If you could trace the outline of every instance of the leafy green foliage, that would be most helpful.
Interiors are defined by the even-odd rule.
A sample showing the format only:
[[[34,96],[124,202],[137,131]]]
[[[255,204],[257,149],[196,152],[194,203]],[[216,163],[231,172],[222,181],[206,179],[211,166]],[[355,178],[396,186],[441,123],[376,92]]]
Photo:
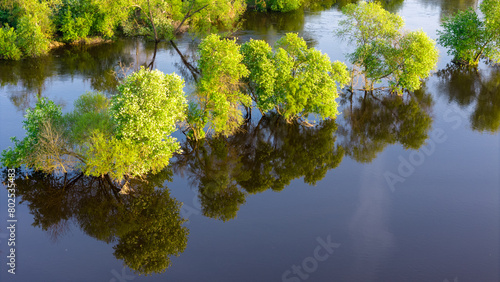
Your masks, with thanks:
[[[20,141],[16,137],[11,138],[14,143],[14,148],[10,147],[2,152],[2,156],[0,160],[5,167],[19,167],[24,164],[28,168],[34,168],[38,170],[42,170],[45,168],[36,165],[35,159],[35,155],[41,134],[44,128],[44,124],[49,124],[56,125],[61,123],[62,119],[62,114],[60,106],[56,105],[51,101],[43,98],[38,101],[35,108],[26,110],[25,119],[23,122],[23,127],[26,131],[26,137]]]
[[[174,39],[176,34],[187,31],[200,35],[204,35],[208,33],[217,33],[219,30],[230,31],[235,29],[240,18],[246,8],[245,0],[235,0],[231,1],[219,0],[212,1],[204,0],[188,0],[184,1],[180,0],[165,1],[161,0],[129,0],[129,5],[135,12],[131,14],[129,20],[123,25],[125,34],[132,35],[140,35],[147,36],[157,41],[164,39],[170,40]]]
[[[292,11],[297,9],[301,6],[302,2],[301,0],[270,0],[268,4],[267,4],[270,8],[271,10],[276,11],[283,12],[287,12]]]
[[[189,0],[191,1],[183,1],[182,18],[172,18],[176,21],[186,19],[190,31],[199,34],[216,33],[220,31],[233,31],[238,27],[238,23],[246,8],[246,4],[245,0],[231,0],[233,1],[221,0],[210,1],[204,0]],[[199,6],[201,10],[196,13],[193,12],[198,11],[194,8]]]
[[[277,102],[274,90],[278,73],[275,64],[272,49],[264,40],[252,40],[252,39],[241,46],[241,53],[243,54],[244,58],[243,62],[250,72],[247,81],[250,87],[253,100],[261,112],[265,113],[275,108]]]
[[[141,68],[142,69],[128,76],[118,88],[119,94],[113,96],[110,111],[116,129],[114,134],[119,141],[132,143],[142,150],[142,160],[133,167],[129,173],[133,176],[142,175],[150,171],[157,172],[165,167],[173,153],[178,151],[179,146],[175,139],[169,135],[176,130],[176,123],[184,119],[186,107],[186,101],[183,90],[183,80],[175,74],[166,75],[157,70],[151,71]]]
[[[191,129],[198,132],[208,126],[207,131],[212,131],[216,134],[228,135],[232,133],[240,126],[243,121],[241,106],[250,106],[251,102],[251,98],[247,95],[241,92],[240,87],[242,78],[248,75],[248,71],[242,62],[243,58],[239,51],[240,47],[232,40],[226,39],[222,39],[217,35],[209,35],[199,44],[199,54],[200,58],[198,63],[202,76],[198,83],[198,90],[196,94],[199,108],[191,107],[188,120],[196,123],[191,125]],[[198,137],[201,133],[196,133]]]
[[[449,49],[448,54],[453,55],[456,62],[475,66],[483,56],[491,60],[496,63],[500,63],[500,2],[493,0],[488,0],[481,3],[480,8],[484,15],[484,19],[482,21],[475,11],[470,8],[465,11],[460,11],[450,17],[445,18],[441,25],[444,30],[438,31],[439,37],[438,42],[443,46]]]
[[[100,93],[95,93],[89,92],[82,95],[75,101],[73,112],[69,113],[65,116],[65,120],[67,128],[71,129],[68,137],[70,142],[78,146],[83,146],[83,142],[89,139],[94,132],[98,131],[108,136],[113,133],[113,124],[109,112],[110,101],[107,97]]]
[[[31,17],[36,19],[36,23],[40,28],[45,37],[49,38],[53,35],[55,28],[52,19],[55,11],[61,3],[61,0],[47,0],[43,1],[35,0],[0,0],[0,10],[3,10],[8,24],[18,29],[21,18],[26,17]]]
[[[62,18],[61,19],[61,25],[60,30],[62,33],[62,40],[65,42],[71,42],[79,40],[88,36],[90,31],[91,23],[91,19],[89,14],[86,14],[82,17],[78,17],[74,18],[72,15],[71,10],[67,9]]]
[[[350,4],[341,9],[346,18],[340,22],[340,28],[336,34],[356,45],[356,49],[348,55],[349,60],[353,65],[353,76],[362,75],[365,81],[363,90],[371,90],[375,89],[374,85],[386,79],[391,91],[401,93],[405,90],[414,91],[420,88],[421,80],[429,76],[431,71],[437,66],[438,52],[435,46],[435,42],[422,31],[412,32],[406,32],[402,30],[404,22],[400,16],[384,10],[380,3],[371,3],[361,2],[357,4]]]
[[[246,8],[245,0],[226,1],[222,0],[211,1],[205,0],[174,0],[170,1],[156,0],[6,0],[0,0],[0,27],[5,23],[14,28],[18,35],[16,46],[22,51],[25,56],[38,56],[47,52],[49,47],[49,40],[53,39],[67,43],[82,41],[88,37],[95,36],[111,38],[119,31],[131,36],[146,36],[157,41],[162,39],[173,40],[177,34],[187,31],[197,34],[205,34],[218,31],[231,32],[238,28],[240,18]],[[11,47],[0,53],[1,58],[11,58]]]
[[[389,82],[391,86],[391,90],[401,94],[404,90],[413,91],[420,89],[422,79],[429,77],[431,70],[435,70],[439,54],[435,46],[435,42],[428,37],[423,31],[416,31],[404,34],[400,39],[397,46],[392,51],[385,59],[388,66],[388,73],[392,72]]]
[[[175,131],[177,122],[183,120],[186,108],[182,79],[176,75],[165,75],[159,71],[149,71],[142,69],[126,78],[119,88],[119,93],[113,96],[111,102],[101,93],[88,93],[81,96],[75,103],[74,111],[63,116],[60,109],[53,102],[42,99],[38,102],[34,110],[27,110],[25,125],[27,136],[22,142],[14,138],[15,148],[10,148],[2,153],[2,162],[4,166],[19,166],[24,164],[28,167],[47,172],[61,171],[66,172],[72,169],[78,169],[90,176],[109,176],[116,181],[143,176],[150,172],[158,172],[167,166],[172,155],[179,150],[179,144],[170,134]]]
[[[49,46],[49,40],[43,32],[41,27],[38,23],[38,19],[34,16],[28,15],[21,18],[17,27],[19,47],[23,52],[26,56],[36,57],[41,55],[46,54]]]
[[[102,36],[106,38],[111,38],[115,33],[116,28],[127,19],[128,13],[127,0],[114,1],[104,0],[81,0],[77,1],[71,0],[63,0],[61,5],[56,10],[56,14],[54,18],[54,22],[63,41],[68,43],[80,40],[90,36]]]
[[[13,28],[7,25],[3,28],[0,28],[0,59],[6,59],[19,60],[23,54],[16,44],[17,40],[17,34]]]
[[[250,6],[255,6],[255,8],[259,11],[264,11],[269,10],[279,12],[288,12],[293,11],[299,9],[302,5],[304,1],[302,0],[254,0],[252,1],[248,1]]]
[[[274,108],[280,114],[284,116],[286,120],[290,121],[302,118],[307,119],[310,114],[316,114],[323,118],[335,118],[337,111],[337,105],[335,100],[338,96],[337,88],[348,83],[349,77],[346,66],[339,62],[332,63],[327,55],[313,48],[309,49],[304,40],[293,33],[288,33],[277,42],[273,53],[267,43],[257,40],[251,40],[243,45],[242,52],[245,58],[244,63],[250,71],[249,81],[250,91],[257,106],[264,113]]]
[[[483,23],[472,9],[469,9],[465,11],[460,11],[456,14],[454,16],[445,18],[442,24],[443,31],[438,31],[440,36],[438,40],[441,45],[449,49],[448,54],[453,55],[455,59],[467,64],[471,64],[474,65],[478,63],[484,43],[484,32],[485,32]]]

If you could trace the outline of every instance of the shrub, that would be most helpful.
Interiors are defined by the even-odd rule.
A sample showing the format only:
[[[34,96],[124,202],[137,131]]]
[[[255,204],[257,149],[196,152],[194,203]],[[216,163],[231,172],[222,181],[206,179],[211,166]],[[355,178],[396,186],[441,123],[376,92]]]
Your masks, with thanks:
[[[7,25],[6,27],[0,29],[0,59],[6,59],[19,60],[23,54],[16,44],[17,40],[17,34],[15,30]]]
[[[47,53],[49,46],[49,42],[48,38],[44,35],[36,17],[34,16],[28,15],[22,17],[19,21],[17,30],[18,34],[18,40],[20,49],[23,51],[24,55],[34,57],[42,55]]]

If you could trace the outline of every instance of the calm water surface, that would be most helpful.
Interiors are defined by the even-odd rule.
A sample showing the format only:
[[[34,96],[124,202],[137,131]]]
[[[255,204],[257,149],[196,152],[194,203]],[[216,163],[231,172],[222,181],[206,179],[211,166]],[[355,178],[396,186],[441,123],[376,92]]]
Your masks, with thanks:
[[[74,175],[64,177],[33,174],[17,176],[19,200],[24,200],[17,208],[16,253],[16,275],[7,274],[7,192],[0,193],[0,261],[0,281],[399,281],[500,281],[500,178],[500,67],[480,65],[478,72],[461,70],[450,65],[451,58],[441,48],[438,69],[419,92],[403,97],[358,94],[339,98],[341,113],[336,122],[325,122],[311,128],[288,125],[271,115],[261,118],[257,116],[239,133],[229,138],[210,138],[198,144],[189,143],[178,133],[185,153],[175,158],[170,168],[151,178],[147,184],[132,184],[140,193],[134,197],[119,195],[105,181]],[[11,146],[10,136],[23,137],[23,112],[41,96],[49,98],[64,106],[63,111],[71,111],[73,102],[86,91],[113,92],[117,84],[114,73],[137,69],[139,65],[149,65],[154,57],[153,67],[167,73],[180,73],[186,79],[186,92],[191,92],[195,81],[189,66],[195,59],[196,41],[186,36],[173,45],[162,43],[154,55],[154,45],[133,39],[95,47],[59,49],[46,58],[0,63],[0,150]],[[248,13],[238,40],[263,39],[272,44],[287,32],[298,32],[310,45],[327,53],[331,59],[344,61],[349,48],[332,34],[342,16],[337,7],[326,3],[305,11],[266,15]],[[385,2],[388,9],[403,16],[409,29],[422,29],[434,39],[441,19],[457,10],[478,6],[475,0],[408,0]],[[141,272],[166,270],[160,274],[145,276],[133,272],[131,268]]]

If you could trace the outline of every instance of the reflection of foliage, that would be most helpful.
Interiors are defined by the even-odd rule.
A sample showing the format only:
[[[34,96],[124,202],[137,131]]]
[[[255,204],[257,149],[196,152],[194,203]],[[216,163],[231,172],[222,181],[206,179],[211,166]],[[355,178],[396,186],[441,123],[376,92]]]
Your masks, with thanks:
[[[137,272],[147,274],[165,271],[171,264],[169,256],[173,254],[177,255],[183,252],[187,243],[187,229],[181,226],[182,222],[179,216],[180,205],[176,200],[169,197],[167,191],[157,190],[152,192],[148,191],[145,193],[141,192],[134,194],[135,198],[126,206],[120,206],[118,217],[123,224],[116,235],[120,238],[118,243],[114,248],[115,250],[114,255],[119,259],[123,259],[126,265]]]
[[[133,181],[130,186],[131,194],[119,194],[117,189],[105,178],[86,177],[81,174],[75,175],[66,174],[62,175],[46,174],[39,172],[30,172],[25,176],[19,175],[16,179],[19,194],[22,198],[22,202],[28,202],[28,206],[34,217],[34,226],[38,226],[52,234],[53,238],[57,239],[69,222],[73,222],[90,236],[108,243],[116,242],[114,255],[119,259],[123,259],[124,263],[139,274],[163,273],[170,265],[170,256],[182,253],[186,247],[188,231],[186,227],[181,226],[184,221],[180,216],[180,203],[170,197],[168,190],[155,188],[162,187],[165,180],[171,179],[172,175],[171,170],[165,170],[155,175],[151,175],[145,182]]]
[[[341,9],[345,6],[349,4],[361,2],[358,0],[305,0],[304,6],[310,9],[314,10],[318,10],[327,9],[334,5],[335,5],[337,9]],[[402,6],[404,0],[381,0],[377,2],[379,2],[385,10],[392,12],[397,12]]]
[[[69,75],[71,78],[80,77],[84,80],[89,81],[92,88],[98,91],[112,93],[116,92],[118,81],[114,73],[119,61],[127,65],[133,60],[126,50],[125,42],[119,41],[111,44],[104,44],[100,46],[80,46],[69,48],[64,48],[53,51],[53,56],[43,56],[35,59],[29,58],[19,61],[7,61],[0,63],[0,86],[4,87],[8,86],[19,88],[10,92],[10,99],[19,111],[24,111],[35,103],[37,97],[41,97],[43,90],[53,77],[61,76],[65,78]]]
[[[477,6],[478,0],[419,0],[424,6],[428,6],[435,7],[439,8],[441,17],[442,18],[449,16],[459,11],[463,11],[469,8],[473,8],[473,7]]]
[[[205,216],[218,219],[225,221],[235,217],[240,205],[245,202],[245,196],[237,187],[237,181],[248,178],[247,172],[241,169],[241,152],[238,151],[238,147],[231,144],[229,138],[220,136],[216,138],[209,138],[193,143],[194,150],[189,150],[190,145],[186,142],[183,146],[183,151],[189,153],[177,156],[173,164],[177,170],[183,172],[185,169],[190,176],[193,185],[198,185],[199,191],[199,196],[202,206],[202,211]]]
[[[272,45],[277,33],[280,34],[286,32],[299,32],[303,31],[305,22],[304,13],[304,9],[299,9],[288,13],[261,13],[253,11],[247,11],[244,15],[243,30],[251,30],[259,35],[259,39],[264,40]],[[255,39],[255,35],[251,37]],[[306,39],[309,43],[311,41]],[[307,37],[307,34],[303,35]]]
[[[327,171],[336,167],[340,164],[344,152],[343,148],[335,145],[335,138],[333,134],[336,129],[335,121],[326,120],[313,127],[304,127],[296,123],[289,124],[277,115],[265,115],[257,125],[245,124],[237,134],[227,137],[208,138],[197,142],[186,142],[183,146],[184,154],[177,156],[174,167],[179,173],[187,173],[192,180],[193,184],[198,186],[200,199],[204,215],[226,221],[235,217],[240,205],[244,203],[246,195],[263,192],[268,189],[281,192],[292,180],[304,177],[304,182],[313,185],[324,177]]]
[[[418,91],[413,94],[405,97],[397,96],[387,96],[380,98],[373,95],[367,94],[353,102],[351,97],[343,97],[343,103],[347,103],[348,99],[351,106],[344,109],[344,118],[347,124],[341,128],[340,133],[344,136],[342,145],[346,148],[346,153],[358,162],[370,162],[389,144],[400,143],[405,149],[417,149],[422,146],[427,138],[433,119],[429,116],[428,111],[432,102],[431,96],[422,92]]]
[[[236,136],[240,142],[244,142],[244,156],[242,160],[244,171],[250,171],[251,175],[248,179],[239,183],[248,193],[255,193],[262,192],[270,188],[275,191],[280,191],[290,184],[292,180],[303,177],[306,184],[314,185],[325,176],[327,171],[337,167],[343,158],[344,150],[341,146],[335,145],[335,138],[334,133],[337,128],[334,120],[324,120],[314,127],[305,127],[295,123],[287,124],[283,119],[273,115],[263,117],[257,126],[250,128],[248,134]]]
[[[266,32],[270,29],[281,31],[298,31],[303,29],[304,21],[304,13],[303,9],[297,9],[299,10],[284,14],[276,13],[262,13],[251,11],[249,11],[244,14],[243,30],[253,30],[257,32]]]
[[[475,108],[470,118],[472,129],[479,131],[497,132],[500,128],[500,67],[496,66],[492,67],[487,70],[476,70],[468,68],[463,68],[455,66],[451,66],[438,72],[438,76],[440,79],[439,87],[440,93],[446,93],[450,102],[454,102],[463,107],[466,107],[475,103]]]

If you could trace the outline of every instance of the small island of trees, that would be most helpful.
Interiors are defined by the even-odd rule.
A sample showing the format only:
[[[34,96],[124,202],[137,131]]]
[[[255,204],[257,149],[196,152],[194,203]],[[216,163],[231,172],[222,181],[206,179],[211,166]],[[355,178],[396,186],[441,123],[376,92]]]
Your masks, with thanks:
[[[263,115],[273,114],[279,116],[287,122],[309,127],[319,121],[334,120],[338,113],[336,99],[344,92],[387,90],[384,95],[402,95],[404,91],[412,92],[420,88],[421,83],[435,67],[437,60],[436,44],[423,31],[409,32],[402,30],[403,22],[401,17],[384,10],[379,3],[348,4],[342,9],[346,17],[341,23],[338,34],[355,45],[356,49],[348,57],[353,67],[350,71],[343,62],[332,62],[327,55],[318,50],[308,47],[304,39],[293,33],[286,34],[272,46],[261,40],[251,40],[239,45],[236,40],[213,34],[204,38],[198,47],[197,71],[200,75],[193,95],[188,98],[183,90],[184,82],[179,76],[143,68],[124,77],[111,97],[99,92],[84,94],[76,101],[72,112],[63,115],[60,107],[45,98],[40,99],[34,108],[27,110],[24,123],[26,136],[22,141],[13,137],[14,147],[4,151],[0,160],[5,167],[23,166],[48,173],[78,171],[88,176],[102,177],[126,187],[130,179],[141,178],[150,173],[157,173],[168,166],[173,155],[182,153],[180,143],[172,135],[179,127],[187,138],[196,142],[210,136],[230,136],[236,134],[246,119],[250,119],[254,107]],[[156,40],[161,24],[154,24],[154,10],[148,10]],[[197,1],[188,1],[191,5],[185,13],[192,15],[199,10]],[[365,81],[363,88],[355,89],[353,80],[362,77]],[[154,1],[147,1],[142,10],[157,7]],[[73,15],[70,8],[63,16]],[[196,19],[188,15],[183,21]],[[382,83],[382,87],[375,88],[375,83]],[[10,27],[6,32],[15,33]],[[68,5],[76,3],[62,1]]]

